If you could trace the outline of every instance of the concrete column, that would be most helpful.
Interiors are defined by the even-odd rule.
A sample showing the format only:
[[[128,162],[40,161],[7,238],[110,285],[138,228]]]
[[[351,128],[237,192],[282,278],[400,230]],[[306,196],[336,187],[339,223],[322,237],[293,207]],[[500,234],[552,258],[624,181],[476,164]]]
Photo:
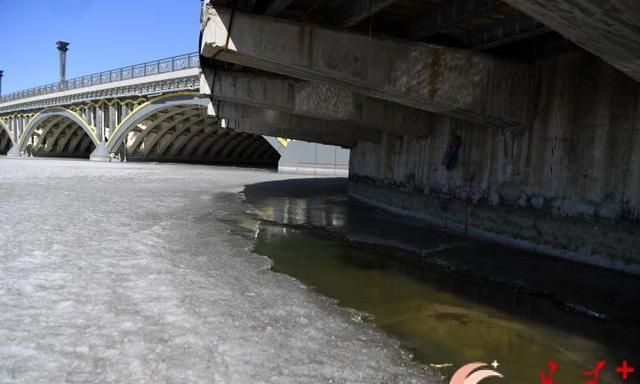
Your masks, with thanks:
[[[121,114],[120,121],[124,120],[127,116],[129,113],[129,108],[127,104],[123,104],[121,107]]]
[[[96,127],[96,134],[99,142],[103,142],[104,140],[104,118],[103,113],[102,106],[96,106],[95,109],[95,122],[94,126]]]
[[[115,104],[108,106],[108,118],[109,124],[107,128],[105,130],[105,141],[107,141],[117,125],[116,117],[117,118],[116,108]]]
[[[18,147],[17,143],[16,145],[13,145],[6,155],[8,157],[21,157]]]
[[[21,137],[24,132],[25,125],[25,117],[21,117],[19,118],[18,133],[18,137]]]
[[[91,153],[90,158],[91,161],[110,162],[111,160],[110,154],[107,149],[106,147],[106,143],[104,142],[99,142],[94,151]]]
[[[12,117],[9,121],[9,126],[12,133],[16,141],[18,140],[16,123],[16,119]]]
[[[17,142],[18,138],[17,133],[17,122],[15,118],[10,118],[8,122],[9,129],[10,129],[13,135],[16,142],[8,152],[7,155],[9,157],[20,157],[21,155],[19,149],[18,143]]]

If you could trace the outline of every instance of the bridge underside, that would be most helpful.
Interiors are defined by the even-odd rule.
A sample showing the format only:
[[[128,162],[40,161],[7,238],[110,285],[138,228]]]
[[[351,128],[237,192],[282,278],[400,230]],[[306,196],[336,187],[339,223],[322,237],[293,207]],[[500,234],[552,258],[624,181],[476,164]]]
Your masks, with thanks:
[[[7,153],[10,149],[12,145],[11,140],[9,135],[4,129],[0,129],[0,155],[6,155]]]
[[[39,157],[65,157],[88,158],[90,153],[96,148],[91,139],[79,125],[73,121],[65,117],[54,115],[42,120],[37,128],[36,127],[30,137],[24,139],[27,141],[23,148],[27,154]]]
[[[264,121],[278,124],[280,136],[351,147],[349,174],[350,195],[381,206],[419,216],[446,228],[526,248],[611,268],[640,273],[640,112],[640,62],[638,55],[640,8],[634,1],[562,0],[442,0],[310,1],[272,0],[263,2],[222,0],[208,3],[203,11],[200,49],[202,73],[200,89],[224,113],[230,113],[248,121],[252,132],[267,134],[272,127]],[[225,109],[224,102],[236,105]]]
[[[206,108],[197,105],[191,106],[169,106],[147,117],[130,130],[120,145],[116,146],[113,152],[130,160],[139,161],[167,161],[218,164],[252,165],[257,166],[276,167],[280,156],[276,150],[262,136],[238,131],[222,127],[219,120],[215,117],[207,115]]]
[[[264,139],[263,135],[229,128],[238,124],[207,113],[207,100],[194,92],[178,92],[165,94],[152,99],[142,98],[135,101],[115,99],[46,108],[38,112],[29,110],[26,114],[3,116],[0,140],[0,154],[9,154],[13,156],[64,157],[88,158],[99,160],[155,161],[242,165],[277,168],[281,147],[277,141]],[[13,136],[18,137],[18,143],[13,145],[11,130],[4,129],[4,121],[9,122],[9,126],[15,129]]]

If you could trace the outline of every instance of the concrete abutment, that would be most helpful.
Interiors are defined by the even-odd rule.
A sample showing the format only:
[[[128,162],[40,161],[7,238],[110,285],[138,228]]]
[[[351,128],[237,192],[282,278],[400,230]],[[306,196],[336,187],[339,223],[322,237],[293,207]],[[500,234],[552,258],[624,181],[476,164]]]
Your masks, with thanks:
[[[380,144],[361,141],[352,149],[350,168],[350,193],[355,197],[381,207],[421,218],[446,229],[564,258],[628,272],[640,273],[640,110],[640,85],[589,53],[575,52],[540,61],[536,66],[539,87],[536,102],[536,115],[532,127],[510,129],[483,127],[453,119],[433,127],[432,135],[425,137],[385,133]],[[457,165],[449,172],[441,163],[451,134],[458,134],[462,140]]]

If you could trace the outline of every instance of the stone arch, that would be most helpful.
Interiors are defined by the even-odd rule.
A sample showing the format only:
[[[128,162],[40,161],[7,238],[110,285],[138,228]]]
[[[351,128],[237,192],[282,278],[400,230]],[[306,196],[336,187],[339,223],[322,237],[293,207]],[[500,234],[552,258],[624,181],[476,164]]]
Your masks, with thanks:
[[[95,146],[99,144],[94,128],[89,125],[83,118],[71,110],[61,107],[52,107],[44,110],[35,115],[28,123],[22,135],[19,140],[18,147],[18,151],[21,152],[25,151],[30,142],[33,135],[42,123],[49,122],[53,119],[64,120],[66,123],[64,127],[78,131],[79,134],[85,133],[90,141]]]
[[[147,101],[135,109],[121,121],[121,122],[115,129],[106,145],[107,151],[110,153],[115,152],[122,143],[125,137],[142,122],[146,119],[159,112],[173,107],[188,106],[199,106],[206,108],[208,100],[202,97],[197,93],[193,92],[184,92],[180,93],[170,94],[157,97]]]
[[[277,149],[272,148],[272,143],[261,136],[234,131],[220,126],[216,117],[207,115],[208,98],[194,92],[182,92],[162,96],[149,100],[130,113],[115,129],[106,145],[106,152],[111,153],[120,153],[125,148],[128,160],[144,160],[213,163],[231,163],[267,166],[276,166],[280,155]],[[220,156],[218,152],[207,151],[214,143],[225,145],[231,143],[235,146],[229,149],[227,157]],[[258,153],[266,153],[272,155],[258,157]],[[236,140],[228,140],[230,135]],[[251,146],[245,142],[251,141]]]
[[[4,155],[7,154],[12,146],[15,145],[12,133],[8,127],[1,118],[0,121],[0,155]]]
[[[14,139],[11,131],[2,118],[1,120],[0,118],[0,128],[8,135],[11,140],[11,141],[14,145]]]

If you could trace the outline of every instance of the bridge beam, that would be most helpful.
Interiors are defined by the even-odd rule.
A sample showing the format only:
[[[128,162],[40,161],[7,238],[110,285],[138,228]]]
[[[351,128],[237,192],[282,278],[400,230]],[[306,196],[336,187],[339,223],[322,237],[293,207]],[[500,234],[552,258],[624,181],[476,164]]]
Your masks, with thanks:
[[[637,53],[640,52],[640,2],[631,0],[627,1],[577,0],[505,0],[510,5],[533,17],[546,25],[630,76],[640,82],[640,60]]]
[[[388,39],[383,40],[357,34],[326,29],[311,25],[237,12],[233,16],[233,30],[229,33],[231,10],[208,6],[202,35],[201,54],[205,57],[346,88],[359,93],[421,109],[495,127],[513,127],[528,126],[532,115],[533,72],[531,65],[502,60],[481,53]]]
[[[354,26],[373,16],[387,7],[398,1],[399,0],[350,0],[342,2],[336,12],[335,23],[343,28],[349,28]]]
[[[222,117],[240,123],[237,127],[231,126],[235,130],[264,135],[282,137],[293,137],[303,140],[347,147],[353,146],[358,139],[375,143],[380,142],[381,132],[374,129],[362,127],[310,117],[298,115],[266,108],[259,108],[240,104],[222,103],[214,106],[215,113],[218,117]]]
[[[477,16],[490,11],[500,4],[500,0],[463,0],[461,1],[444,1],[435,6],[432,10],[409,21],[404,28],[404,34],[408,39],[419,40],[424,39],[433,35],[451,26],[468,21]]]
[[[427,136],[433,126],[442,123],[449,118],[443,116],[391,102],[359,94],[341,87],[295,79],[282,76],[229,71],[215,71],[203,67],[200,92],[220,101],[276,110],[284,112],[376,129],[392,133]]]

